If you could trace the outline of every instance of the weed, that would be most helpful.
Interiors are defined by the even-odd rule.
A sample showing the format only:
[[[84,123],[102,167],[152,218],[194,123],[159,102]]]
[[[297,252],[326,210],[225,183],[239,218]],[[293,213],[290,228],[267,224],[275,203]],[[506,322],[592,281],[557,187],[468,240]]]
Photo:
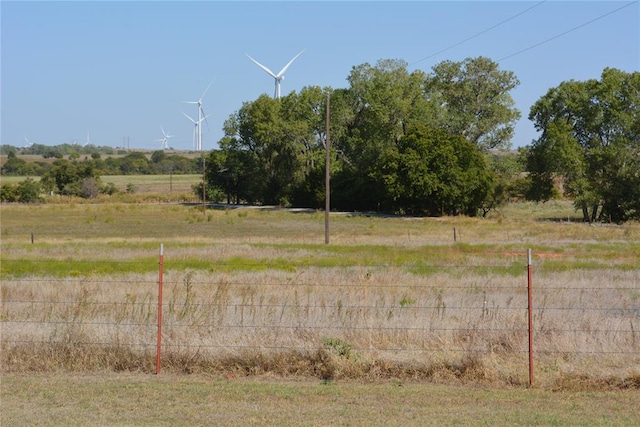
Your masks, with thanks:
[[[322,341],[324,347],[332,352],[337,355],[344,358],[349,359],[353,358],[352,349],[353,351],[353,346],[350,344],[338,338],[324,338]]]
[[[404,307],[415,304],[416,302],[417,301],[413,298],[407,296],[403,296],[401,300],[399,301],[399,305],[402,307]]]

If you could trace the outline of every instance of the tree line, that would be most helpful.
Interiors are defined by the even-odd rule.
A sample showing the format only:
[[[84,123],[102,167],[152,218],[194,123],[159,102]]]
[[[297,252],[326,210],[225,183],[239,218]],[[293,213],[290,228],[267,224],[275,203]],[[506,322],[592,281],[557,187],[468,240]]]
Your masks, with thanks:
[[[202,160],[198,158],[189,158],[175,154],[168,154],[162,150],[154,151],[149,158],[144,152],[132,152],[121,157],[109,157],[102,159],[100,153],[82,159],[72,154],[65,158],[55,156],[53,162],[28,162],[18,157],[14,147],[4,147],[7,153],[7,160],[0,170],[3,176],[40,176],[40,182],[28,179],[18,184],[5,184],[0,187],[0,201],[31,203],[40,201],[42,192],[86,198],[92,198],[100,194],[113,194],[118,191],[112,183],[102,184],[101,176],[116,175],[188,174],[202,173]],[[59,154],[58,147],[51,147]]]
[[[541,136],[514,154],[507,151],[520,115],[510,94],[520,83],[513,72],[503,70],[489,58],[481,57],[437,63],[429,73],[418,70],[409,73],[406,61],[389,59],[352,67],[346,89],[310,86],[277,99],[264,95],[245,103],[224,122],[224,136],[219,142],[219,149],[209,152],[206,158],[206,196],[208,201],[324,208],[326,143],[330,138],[331,207],[338,210],[372,211],[418,215],[483,215],[511,198],[523,198],[542,202],[558,196],[571,197],[586,221],[623,221],[640,218],[640,73],[605,68],[599,80],[569,81],[552,88],[532,106],[529,115]],[[133,156],[118,165],[118,173],[144,173],[150,170],[167,173],[165,160],[150,162]],[[191,166],[198,173],[202,165],[196,159]],[[203,194],[202,184],[193,188],[198,197]],[[94,169],[103,172],[111,169],[96,165]]]
[[[153,151],[149,157],[143,152],[131,152],[118,157],[108,156],[103,159],[99,151],[95,151],[89,156],[85,156],[83,160],[80,155],[74,152],[65,158],[61,155],[51,156],[56,160],[46,161],[46,154],[42,161],[28,161],[18,157],[16,147],[4,146],[2,151],[7,153],[7,160],[0,169],[0,174],[4,176],[43,176],[55,168],[68,163],[77,163],[85,165],[94,169],[97,175],[145,175],[174,173],[179,174],[187,174],[200,173],[202,170],[200,158],[191,158],[177,154],[169,154],[161,150]],[[50,147],[52,152],[61,153],[57,147]]]
[[[482,215],[509,199],[520,197],[542,202],[561,195],[571,197],[587,221],[623,221],[640,218],[640,73],[605,68],[600,80],[564,82],[540,98],[531,109],[529,116],[542,136],[520,150],[517,156],[494,154],[509,148],[519,114],[510,93],[520,83],[512,72],[501,70],[491,59],[480,57],[457,62],[446,60],[433,67],[432,72],[408,71],[406,61],[382,60],[373,66],[366,63],[352,68],[346,89],[307,87],[276,100],[264,95],[252,102],[247,102],[225,122],[221,149],[210,153],[207,162],[208,197],[230,201],[323,208],[327,106],[329,102],[331,153],[331,206],[339,210],[376,211],[400,214],[427,215]]]
[[[420,71],[408,72],[406,62],[399,60],[382,60],[373,66],[366,63],[353,68],[348,78],[349,87],[345,89],[307,87],[276,100],[265,95],[252,102],[247,102],[223,124],[225,135],[219,143],[221,149],[210,153],[207,159],[207,184],[215,197],[222,192],[227,201],[314,207],[324,207],[325,154],[327,101],[330,105],[329,131],[331,142],[331,206],[340,210],[374,211],[420,215],[475,215],[494,204],[499,180],[487,159],[490,150],[508,148],[515,124],[520,116],[509,93],[519,82],[512,72],[500,70],[489,58],[480,57],[459,62],[446,61],[436,66],[430,75]]]

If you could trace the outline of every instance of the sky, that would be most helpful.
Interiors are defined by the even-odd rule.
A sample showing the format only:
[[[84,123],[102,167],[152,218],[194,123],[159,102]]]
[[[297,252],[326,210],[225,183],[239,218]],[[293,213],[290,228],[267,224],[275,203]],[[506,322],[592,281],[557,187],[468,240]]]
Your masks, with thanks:
[[[223,123],[246,102],[252,102],[263,94],[274,95],[274,79],[247,58],[247,53],[276,73],[300,51],[305,50],[289,67],[281,84],[282,96],[309,86],[348,88],[347,79],[353,67],[366,63],[374,65],[381,59],[406,60],[409,71],[421,70],[429,74],[437,63],[484,56],[498,63],[501,70],[512,71],[521,83],[511,94],[522,116],[515,129],[512,148],[529,145],[538,135],[528,117],[531,106],[551,88],[569,80],[599,79],[606,66],[629,72],[640,71],[640,10],[639,1],[280,1],[191,1],[4,1],[0,2],[1,41],[0,88],[0,143],[22,147],[30,143],[53,145],[72,143],[139,149],[161,149],[162,129],[172,136],[168,145],[181,151],[194,149],[193,124],[183,114],[197,117],[197,106],[182,101],[195,101],[203,96],[203,108],[208,117],[203,129],[203,150],[216,149],[223,134]]]

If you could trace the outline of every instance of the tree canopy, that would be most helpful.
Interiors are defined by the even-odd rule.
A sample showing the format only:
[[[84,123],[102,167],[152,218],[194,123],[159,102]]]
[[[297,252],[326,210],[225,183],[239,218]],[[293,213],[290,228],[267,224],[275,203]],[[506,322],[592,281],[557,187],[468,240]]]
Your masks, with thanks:
[[[563,182],[566,194],[575,200],[576,208],[581,210],[585,221],[606,220],[618,222],[640,217],[640,72],[629,73],[608,67],[602,72],[600,80],[567,81],[551,89],[532,106],[529,116],[542,136],[528,148],[527,166],[531,179],[529,198],[536,200],[547,200],[553,196],[553,181],[559,179]]]
[[[480,57],[460,63],[445,63],[435,67],[430,75],[418,70],[409,73],[406,61],[389,59],[378,61],[374,66],[367,63],[353,67],[347,79],[349,87],[345,89],[307,87],[276,100],[265,95],[252,102],[247,102],[225,122],[225,136],[220,142],[221,151],[210,153],[208,161],[208,185],[220,189],[229,201],[251,201],[260,203],[318,207],[324,206],[324,164],[326,136],[326,102],[330,96],[330,111],[332,206],[347,210],[396,212],[433,215],[450,214],[475,215],[492,192],[493,180],[483,156],[489,148],[508,147],[518,113],[508,92],[518,84],[512,73],[502,71],[489,59]]]

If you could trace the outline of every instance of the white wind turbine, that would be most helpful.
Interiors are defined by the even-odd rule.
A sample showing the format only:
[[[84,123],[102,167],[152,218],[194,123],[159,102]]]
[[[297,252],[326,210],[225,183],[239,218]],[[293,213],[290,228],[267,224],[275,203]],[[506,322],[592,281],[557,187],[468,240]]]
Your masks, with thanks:
[[[82,146],[82,147],[86,147],[87,145],[91,144],[90,135],[89,137],[89,132],[87,132],[87,137],[86,141]]]
[[[275,82],[275,87],[274,98],[279,99],[281,94],[280,89],[280,83],[284,78],[284,74],[289,67],[297,57],[301,55],[306,49],[304,49],[291,59],[280,71],[280,72],[276,74],[268,68],[257,61],[250,56],[251,55],[246,54],[248,58],[256,64],[267,73],[274,78]]]
[[[182,101],[185,103],[193,104],[197,104],[198,112],[198,118],[197,122],[193,119],[191,117],[187,116],[191,121],[195,123],[195,130],[197,134],[197,137],[195,151],[202,151],[202,135],[201,122],[206,121],[207,115],[205,115],[202,105],[203,103],[203,99],[207,92],[209,88],[215,79],[215,76],[208,85],[200,98],[196,101]],[[208,121],[207,124],[208,127]]]
[[[202,121],[206,120],[206,118],[210,116],[209,115],[205,116],[197,121],[185,113],[183,112],[184,116],[189,119],[193,124],[194,122],[193,140],[194,144],[194,150],[198,151],[198,146],[202,147],[201,140],[198,139],[201,138],[201,132],[199,132],[200,125]]]
[[[160,142],[161,142],[161,149],[168,149],[168,139],[174,136],[166,133],[162,126],[161,125],[161,129],[163,136],[164,137],[155,141]]]

